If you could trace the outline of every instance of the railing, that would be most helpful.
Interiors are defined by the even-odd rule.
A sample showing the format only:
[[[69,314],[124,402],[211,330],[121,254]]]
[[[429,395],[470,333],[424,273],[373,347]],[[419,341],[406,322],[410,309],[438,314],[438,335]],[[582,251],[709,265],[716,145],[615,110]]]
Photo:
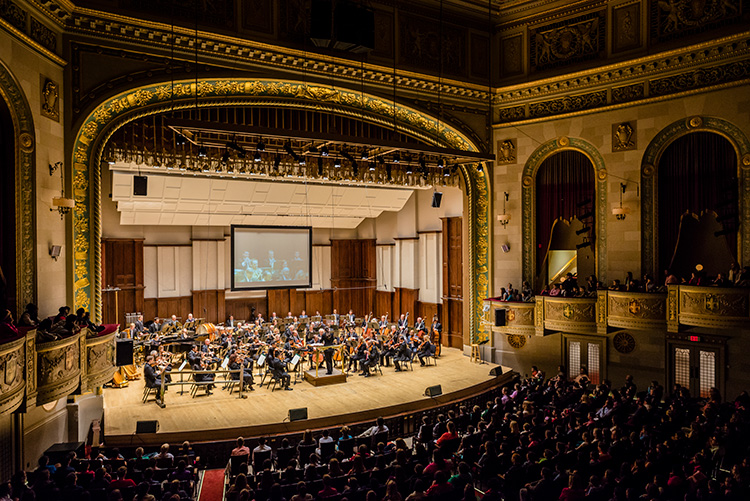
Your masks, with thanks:
[[[706,327],[720,329],[747,329],[750,325],[750,289],[744,288],[730,288],[687,286],[668,286],[668,301],[667,325],[670,332],[677,332],[681,326]]]
[[[666,325],[666,313],[667,293],[638,293],[611,291],[602,291],[606,296],[606,311],[607,325],[611,327],[630,329],[663,329]]]
[[[102,385],[111,379],[116,369],[115,362],[115,332],[97,337],[87,337],[88,330],[84,329],[78,334],[59,340],[43,343],[36,343],[36,329],[26,330],[19,338],[0,344],[0,415],[6,415],[18,409],[25,409],[57,400],[77,391],[87,391]]]
[[[535,321],[536,335],[544,335],[546,331],[558,331],[582,334],[597,334],[597,298],[576,298],[536,296]]]
[[[504,302],[490,299],[485,301],[485,313],[483,317],[482,323],[494,332],[505,334],[534,335],[535,331],[534,317],[535,303],[513,302]],[[496,310],[505,310],[503,318],[505,325],[499,326],[495,326]]]

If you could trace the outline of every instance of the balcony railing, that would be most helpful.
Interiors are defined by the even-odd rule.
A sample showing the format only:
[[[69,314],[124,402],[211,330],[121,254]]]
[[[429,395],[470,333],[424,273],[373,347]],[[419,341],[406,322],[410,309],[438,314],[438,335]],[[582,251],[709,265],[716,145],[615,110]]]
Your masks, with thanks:
[[[43,343],[36,343],[36,329],[25,331],[19,338],[0,344],[0,415],[8,414],[20,408],[27,408],[51,402],[75,392],[84,392],[102,385],[111,379],[115,372],[115,332],[95,337],[87,337],[88,330],[84,329],[78,334],[59,340]]]

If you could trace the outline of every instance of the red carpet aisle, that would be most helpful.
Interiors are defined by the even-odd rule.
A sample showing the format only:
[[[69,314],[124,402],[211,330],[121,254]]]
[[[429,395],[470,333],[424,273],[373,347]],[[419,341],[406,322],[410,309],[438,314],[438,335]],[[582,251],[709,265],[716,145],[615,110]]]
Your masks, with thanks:
[[[204,472],[198,496],[198,501],[221,501],[224,497],[225,469],[212,469]]]

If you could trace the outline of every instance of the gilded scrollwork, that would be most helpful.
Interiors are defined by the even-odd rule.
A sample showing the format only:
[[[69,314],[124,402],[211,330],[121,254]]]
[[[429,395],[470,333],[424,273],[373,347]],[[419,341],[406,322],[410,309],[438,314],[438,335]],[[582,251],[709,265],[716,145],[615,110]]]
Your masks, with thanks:
[[[41,113],[42,115],[55,121],[59,121],[60,116],[59,105],[59,87],[57,83],[43,76],[41,78],[42,83],[41,88]]]
[[[643,83],[634,84],[620,87],[615,87],[611,89],[611,97],[613,103],[620,103],[638,100],[643,98],[645,94]]]
[[[599,12],[537,28],[530,31],[531,52],[533,65],[537,69],[552,67],[592,58],[598,56],[603,47],[604,33],[604,12]]]
[[[617,123],[612,125],[612,152],[625,151],[636,149],[636,126],[635,122],[625,122],[621,123]]]
[[[660,40],[668,40],[675,37],[707,30],[720,24],[739,22],[741,18],[741,0],[659,0],[652,3],[651,10],[652,24],[652,34]]]
[[[498,145],[496,155],[496,162],[499,164],[511,164],[516,163],[516,151],[515,140],[511,139],[504,140],[498,141]]]
[[[599,107],[607,104],[607,90],[602,90],[580,95],[568,96],[564,96],[558,99],[533,103],[529,104],[529,118],[536,118],[543,117]]]

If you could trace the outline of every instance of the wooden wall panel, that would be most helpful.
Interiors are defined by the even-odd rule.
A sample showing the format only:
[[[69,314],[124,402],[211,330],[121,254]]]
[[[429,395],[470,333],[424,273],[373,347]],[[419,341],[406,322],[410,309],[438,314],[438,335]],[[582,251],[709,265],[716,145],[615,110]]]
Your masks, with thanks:
[[[443,325],[443,336],[444,340],[447,338],[446,344],[451,347],[462,349],[463,347],[463,336],[462,332],[463,324],[463,300],[451,299],[448,302],[447,308],[444,307],[444,311],[449,310],[448,316],[449,322],[447,329],[445,322]]]
[[[390,322],[394,317],[393,301],[395,293],[390,291],[378,290],[375,293],[375,304],[374,313],[379,317],[388,313]]]
[[[143,239],[102,239],[102,285],[104,289],[111,288],[120,288],[116,295],[114,291],[102,293],[103,323],[118,323],[124,326],[125,322],[125,313],[140,311],[144,311]]]
[[[357,316],[363,316],[374,310],[375,302],[375,289],[377,282],[376,259],[376,247],[374,238],[365,240],[331,240],[331,285],[333,289],[332,306],[342,313],[352,309]]]
[[[223,322],[226,318],[225,299],[225,291],[222,289],[218,290],[209,290],[193,291],[192,296],[192,301],[193,315],[197,318],[204,318],[206,322],[217,323]]]
[[[463,307],[462,292],[463,270],[462,262],[463,258],[462,241],[462,217],[452,217],[450,218],[442,218],[443,228],[443,279],[441,321],[443,328],[443,335],[445,342],[449,347],[463,348]]]
[[[409,313],[409,324],[412,325],[415,321],[418,315],[417,302],[418,304],[419,289],[396,288],[394,296],[394,309],[393,316],[395,319],[397,315]]]
[[[305,308],[309,316],[313,316],[317,310],[322,315],[331,314],[333,309],[333,294],[332,290],[322,290],[318,291],[305,291]]]
[[[270,318],[271,313],[275,311],[279,317],[285,317],[288,311],[292,311],[290,301],[290,289],[269,289],[267,292],[267,311],[263,311],[264,318]]]
[[[236,320],[246,320],[250,319],[252,315],[262,311],[264,318],[268,318],[270,314],[268,306],[268,301],[266,297],[255,298],[225,299],[225,320],[231,313]],[[286,309],[282,315],[277,311],[277,316],[286,316]]]
[[[423,318],[425,322],[428,327],[431,325],[433,316],[437,315],[439,319],[441,316],[441,304],[435,303],[431,303],[418,301],[416,310],[417,310],[419,316]]]
[[[306,300],[305,296],[306,294],[304,290],[299,290],[293,289],[289,291],[290,299],[290,305],[293,315],[300,315],[303,310],[306,310]],[[305,312],[309,316],[312,314],[308,311]],[[277,312],[280,316],[286,316],[279,314],[281,313]]]

